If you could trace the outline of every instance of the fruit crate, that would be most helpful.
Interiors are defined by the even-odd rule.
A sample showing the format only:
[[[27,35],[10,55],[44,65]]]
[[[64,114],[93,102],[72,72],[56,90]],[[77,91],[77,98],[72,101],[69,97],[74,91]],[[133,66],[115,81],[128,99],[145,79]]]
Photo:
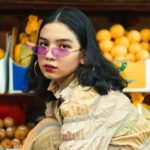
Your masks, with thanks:
[[[128,81],[128,86],[122,91],[127,92],[150,92],[150,57],[149,59],[141,61],[135,62],[117,62],[117,64],[115,65],[119,66],[118,68],[121,75]]]
[[[0,49],[1,47],[3,51],[4,49],[4,55],[0,60],[0,94],[4,94],[5,93],[7,89],[8,79],[8,58],[9,54],[10,42],[10,38],[7,39],[8,35],[6,32],[1,32],[0,35]],[[6,43],[7,40],[7,44],[3,44]]]

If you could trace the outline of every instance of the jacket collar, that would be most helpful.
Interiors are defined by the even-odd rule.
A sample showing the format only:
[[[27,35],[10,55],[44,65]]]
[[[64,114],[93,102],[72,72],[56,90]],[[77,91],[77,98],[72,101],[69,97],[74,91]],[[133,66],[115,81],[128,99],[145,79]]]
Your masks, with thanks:
[[[72,75],[71,75],[67,78],[59,85],[58,85],[56,81],[51,81],[48,88],[48,91],[51,91],[57,99],[61,97],[64,89],[66,89],[67,86],[71,83],[75,81],[75,77],[73,73]]]

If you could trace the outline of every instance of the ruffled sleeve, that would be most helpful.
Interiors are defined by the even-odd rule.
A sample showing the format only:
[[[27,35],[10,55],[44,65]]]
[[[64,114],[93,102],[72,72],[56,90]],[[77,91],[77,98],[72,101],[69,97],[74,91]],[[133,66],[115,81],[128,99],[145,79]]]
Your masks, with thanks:
[[[65,101],[62,104],[60,108],[62,114],[64,118],[63,123],[61,130],[61,134],[63,142],[60,147],[60,150],[96,150],[100,149],[107,150],[113,136],[119,128],[130,115],[132,113],[133,109],[132,105],[129,99],[123,94],[119,92],[113,91],[109,92],[109,95],[101,96],[96,93],[95,90],[91,89],[88,90],[80,86],[74,88],[68,89],[68,94],[66,90],[64,96]]]

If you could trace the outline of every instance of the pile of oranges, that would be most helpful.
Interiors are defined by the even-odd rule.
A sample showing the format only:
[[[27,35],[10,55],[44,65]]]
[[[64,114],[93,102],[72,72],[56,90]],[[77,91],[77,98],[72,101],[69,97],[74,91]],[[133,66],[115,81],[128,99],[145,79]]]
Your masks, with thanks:
[[[108,60],[112,60],[125,61],[134,62],[146,59],[150,57],[150,29],[148,28],[144,28],[139,31],[135,29],[127,30],[120,24],[114,24],[108,29],[102,29],[98,30],[96,36],[99,43],[99,46],[104,55]]]

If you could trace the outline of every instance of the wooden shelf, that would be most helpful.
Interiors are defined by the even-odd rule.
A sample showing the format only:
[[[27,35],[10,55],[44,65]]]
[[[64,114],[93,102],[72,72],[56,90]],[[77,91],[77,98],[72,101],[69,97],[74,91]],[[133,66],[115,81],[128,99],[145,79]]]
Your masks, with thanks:
[[[144,18],[146,15],[146,21],[149,22],[150,12],[150,2],[149,0],[145,1],[129,2],[113,2],[115,1],[109,2],[96,2],[95,0],[87,2],[86,1],[82,2],[54,2],[44,2],[41,0],[41,2],[27,0],[29,1],[17,1],[5,0],[7,1],[0,2],[0,12],[1,20],[6,22],[7,24],[7,21],[10,21],[10,25],[14,25],[18,27],[22,30],[24,30],[22,28],[26,22],[26,19],[29,13],[30,14],[46,15],[51,11],[64,6],[75,7],[81,10],[86,12],[89,15],[93,15],[91,19],[93,22],[97,21],[95,27],[96,28],[98,28],[101,23],[98,22],[96,17],[98,17],[101,15],[112,17],[115,19],[118,17],[122,19],[126,19],[129,16],[138,16],[138,17],[144,14]],[[0,95],[0,98],[9,96],[11,97],[24,96],[22,97],[31,96],[32,98],[32,94],[26,94],[8,94]],[[142,21],[142,25],[144,25],[143,23]],[[131,14],[133,13],[134,15]],[[104,25],[103,21],[102,22]]]
[[[150,2],[125,2],[127,3],[123,2],[39,2],[19,1],[15,1],[13,2],[0,2],[0,11],[28,11],[32,10],[41,11],[47,11],[54,10],[61,7],[65,6],[69,6],[78,8],[84,11],[89,11],[87,12],[94,11],[125,11],[142,12],[150,12]]]

